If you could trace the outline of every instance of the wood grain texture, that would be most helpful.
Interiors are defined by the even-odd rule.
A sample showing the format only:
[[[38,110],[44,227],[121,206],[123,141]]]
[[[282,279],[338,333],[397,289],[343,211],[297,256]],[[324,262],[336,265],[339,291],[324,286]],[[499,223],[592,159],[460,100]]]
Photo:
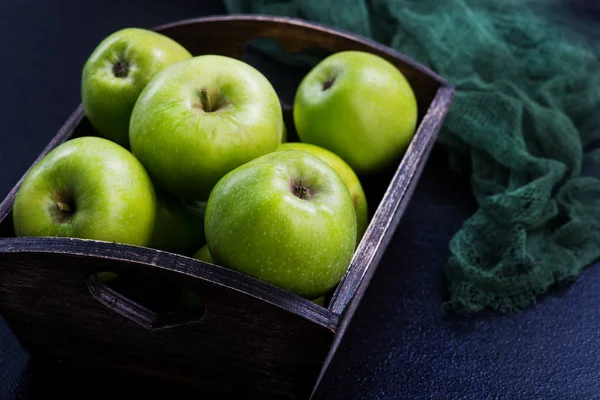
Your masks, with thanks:
[[[358,289],[363,282],[368,283],[395,230],[415,188],[427,158],[435,141],[436,134],[439,130],[447,112],[449,104],[453,95],[453,89],[441,87],[419,127],[388,188],[374,215],[364,236],[356,251],[355,256],[348,270],[333,297],[330,308],[335,314],[344,314],[353,298],[359,297]]]
[[[404,157],[394,166],[373,176],[361,177],[371,208],[371,223],[357,249],[347,272],[331,297],[327,309],[286,291],[240,273],[178,255],[146,248],[88,240],[65,238],[14,238],[11,210],[21,179],[0,205],[0,258],[0,310],[23,346],[30,352],[81,364],[126,369],[138,374],[151,375],[202,385],[219,392],[261,398],[307,398],[324,373],[365,291],[409,201],[451,102],[454,90],[448,82],[404,55],[369,40],[323,26],[293,19],[261,16],[230,16],[193,19],[160,26],[156,30],[180,42],[194,55],[219,54],[242,59],[248,40],[256,38],[274,38],[290,52],[319,48],[332,52],[347,50],[367,51],[385,57],[405,74],[416,94],[419,110],[419,128]],[[193,288],[204,303],[202,318],[194,322],[183,322],[162,316],[153,310],[98,284],[90,276],[101,271],[110,271],[126,278],[164,282]],[[80,105],[36,160],[70,138],[95,134]],[[287,124],[291,122],[291,109],[284,107]]]
[[[52,244],[52,238],[36,238],[23,245],[9,239],[0,242],[0,302],[3,316],[25,349],[30,352],[85,365],[103,365],[200,385],[236,396],[247,395],[253,398],[287,398],[306,397],[318,374],[334,335],[326,309],[315,306],[315,312],[320,314],[311,320],[301,317],[295,310],[266,302],[259,297],[231,289],[221,279],[219,268],[190,259],[190,263],[182,263],[177,256],[166,253],[149,254],[141,259],[134,253],[143,252],[118,245],[118,254],[114,254],[109,244],[102,246],[92,242],[73,240],[72,244]],[[89,277],[99,271],[111,271],[124,277],[151,275],[158,280],[184,284],[199,295],[207,311],[201,321],[158,330],[152,330],[106,307],[92,296],[87,284]],[[245,289],[255,290],[253,283],[229,282],[237,287],[252,286]],[[107,258],[101,255],[109,249],[113,254]]]
[[[429,139],[433,132],[438,132],[448,110],[448,106],[454,94],[451,88],[441,87],[438,92],[432,104],[393,179],[365,235],[365,239],[360,244],[350,268],[337,289],[330,304],[330,308],[334,313],[342,315],[336,330],[336,336],[317,382],[314,388],[316,389],[334,355],[355,312],[368,286],[416,187],[424,166],[423,159],[427,159],[435,142]]]

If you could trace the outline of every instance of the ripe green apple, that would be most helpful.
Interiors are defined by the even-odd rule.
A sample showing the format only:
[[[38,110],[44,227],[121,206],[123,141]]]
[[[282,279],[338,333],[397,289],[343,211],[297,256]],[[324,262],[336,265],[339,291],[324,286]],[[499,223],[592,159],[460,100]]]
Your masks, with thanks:
[[[389,62],[378,56],[369,53],[357,51],[343,51],[327,57],[313,68],[303,79],[296,93],[294,104],[294,122],[301,141],[318,145],[332,151],[346,161],[357,174],[373,173],[399,160],[407,148],[415,132],[417,120],[417,103],[412,88],[402,73]]]
[[[206,244],[196,252],[193,258],[206,262],[213,264],[214,264],[214,262],[210,254],[209,249],[207,244]],[[323,306],[325,301],[324,296],[321,296],[317,298],[310,301],[318,305]]]
[[[163,68],[175,62],[193,57],[187,50],[175,41],[159,33],[139,28],[126,28],[113,33],[104,39],[91,54],[83,68],[81,84],[82,103],[88,119],[99,135],[128,148],[128,133],[130,116],[136,100],[144,87]]]
[[[340,280],[347,269],[352,258],[356,240],[356,218],[351,196],[341,177],[328,164],[312,154],[295,150],[273,152],[255,159],[235,169],[222,178],[213,189],[207,203],[205,218],[205,232],[210,253],[216,264],[236,270],[258,278],[309,299],[316,299],[332,289]]]
[[[189,200],[206,200],[212,188],[226,173],[255,158],[276,150],[281,141],[283,120],[280,102],[276,93],[269,81],[257,70],[248,64],[232,58],[214,55],[204,55],[171,65],[157,74],[141,93],[132,113],[130,125],[130,141],[133,154],[142,162],[157,186],[181,198]]]
[[[194,255],[193,258],[210,263],[214,263],[214,262],[210,254],[210,252],[207,244],[206,244],[198,250]]]
[[[155,224],[156,198],[152,182],[140,162],[129,152],[122,147],[106,139],[94,137],[82,137],[67,141],[51,151],[28,172],[16,196],[13,211],[15,234],[19,236],[52,236],[85,238],[143,246],[148,244]]]
[[[324,302],[325,302],[324,296],[320,296],[322,297],[317,298],[311,301],[314,303],[321,306],[324,306]]]
[[[157,209],[156,220],[154,230],[148,247],[184,255],[192,255],[201,246],[205,243],[203,213],[199,215],[190,211],[188,206],[181,200],[166,192],[157,190]]]
[[[368,209],[367,200],[363,189],[359,179],[355,173],[349,165],[337,155],[328,150],[318,146],[306,143],[290,142],[279,146],[278,150],[296,150],[305,151],[318,157],[329,164],[340,176],[343,180],[351,194],[357,218],[357,244],[359,243],[368,225]]]
[[[214,262],[210,254],[210,252],[207,244],[206,244],[196,252],[193,258],[206,262],[214,264]],[[323,306],[325,301],[324,296],[321,296],[317,298],[310,301],[318,305]]]

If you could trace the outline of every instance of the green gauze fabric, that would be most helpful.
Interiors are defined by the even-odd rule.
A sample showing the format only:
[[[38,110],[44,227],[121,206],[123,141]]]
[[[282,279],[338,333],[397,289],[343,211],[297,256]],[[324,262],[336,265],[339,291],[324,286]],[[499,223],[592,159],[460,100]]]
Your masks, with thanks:
[[[600,256],[600,181],[583,173],[588,164],[599,160],[598,153],[587,150],[600,136],[600,75],[599,48],[548,17],[540,7],[552,3],[521,0],[281,0],[259,1],[227,0],[226,4],[230,13],[255,13],[295,17],[317,22],[365,36],[392,47],[426,65],[456,85],[457,93],[439,140],[461,164],[466,165],[479,208],[454,236],[449,245],[451,254],[446,273],[450,289],[449,309],[470,312],[490,308],[505,312],[515,312],[535,304],[537,297],[556,284],[571,282],[588,265]]]

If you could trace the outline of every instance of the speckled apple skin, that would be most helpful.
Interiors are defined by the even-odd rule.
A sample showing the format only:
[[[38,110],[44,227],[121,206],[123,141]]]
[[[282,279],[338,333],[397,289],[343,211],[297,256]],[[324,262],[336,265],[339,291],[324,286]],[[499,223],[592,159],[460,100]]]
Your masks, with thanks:
[[[353,203],[357,219],[357,246],[366,230],[369,222],[368,213],[368,205],[366,196],[361,183],[357,175],[347,163],[333,152],[318,146],[307,143],[295,142],[283,143],[277,150],[298,150],[305,151],[318,157],[329,164],[340,176],[345,183],[352,196]]]
[[[266,77],[253,67],[241,61],[228,57],[206,54],[171,65],[163,70],[144,88],[133,110],[130,123],[130,141],[132,152],[147,169],[156,186],[183,199],[205,201],[214,185],[228,172],[255,158],[274,151],[282,141],[283,121],[281,106],[276,92]],[[215,109],[210,111],[204,109],[201,92],[205,88]]]
[[[156,191],[157,209],[154,231],[148,246],[157,249],[171,252],[188,256],[192,256],[197,249],[205,243],[204,230],[204,212],[197,213],[193,211],[181,200],[163,191]]]
[[[285,150],[262,156],[228,173],[214,188],[208,200],[205,218],[205,231],[210,253],[216,264],[246,273],[309,299],[314,299],[326,293],[338,283],[348,267],[354,251],[356,236],[356,218],[351,196],[341,177],[325,162],[310,153],[294,150]],[[300,182],[312,192],[311,199],[301,199],[293,193],[292,186]]]
[[[84,65],[81,80],[81,89],[82,103],[88,119],[99,135],[115,142],[127,148],[129,147],[129,121],[135,102],[144,88],[153,77],[166,66],[193,56],[180,44],[166,36],[150,30],[137,28],[126,28],[110,34],[96,47]],[[112,67],[119,62],[125,63],[128,69],[126,76],[116,77]]]
[[[418,114],[418,108],[415,95],[407,79],[393,64],[379,56],[361,51],[342,51],[325,58],[304,77],[297,90],[294,103],[294,121],[300,141],[318,145],[332,151],[346,161],[358,175],[376,172],[398,162],[408,147],[415,132]]]
[[[154,227],[156,208],[156,196],[151,180],[143,167],[133,155],[122,147],[106,139],[94,137],[81,137],[66,142],[54,149],[32,168],[25,178],[17,194],[13,210],[13,218],[16,236],[49,236],[72,237],[101,240],[143,246],[147,245]],[[75,208],[72,217],[63,223],[57,221],[57,202],[68,200]]]

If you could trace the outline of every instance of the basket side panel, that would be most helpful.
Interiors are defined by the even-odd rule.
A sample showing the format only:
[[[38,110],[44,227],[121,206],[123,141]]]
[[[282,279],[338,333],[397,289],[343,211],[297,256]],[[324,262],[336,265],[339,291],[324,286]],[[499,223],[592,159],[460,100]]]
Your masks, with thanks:
[[[205,317],[198,322],[162,329],[149,329],[106,307],[91,295],[86,283],[92,272],[107,271],[124,274],[141,270],[144,266],[117,260],[107,260],[100,257],[80,257],[64,254],[2,253],[0,257],[0,310],[25,349],[32,353],[84,365],[101,365],[201,385],[219,392],[237,395],[246,394],[263,398],[293,398],[306,396],[314,382],[333,338],[333,332],[295,314],[245,294],[200,280],[172,274],[168,271],[156,272],[156,278],[185,284],[199,295],[205,306]]]

